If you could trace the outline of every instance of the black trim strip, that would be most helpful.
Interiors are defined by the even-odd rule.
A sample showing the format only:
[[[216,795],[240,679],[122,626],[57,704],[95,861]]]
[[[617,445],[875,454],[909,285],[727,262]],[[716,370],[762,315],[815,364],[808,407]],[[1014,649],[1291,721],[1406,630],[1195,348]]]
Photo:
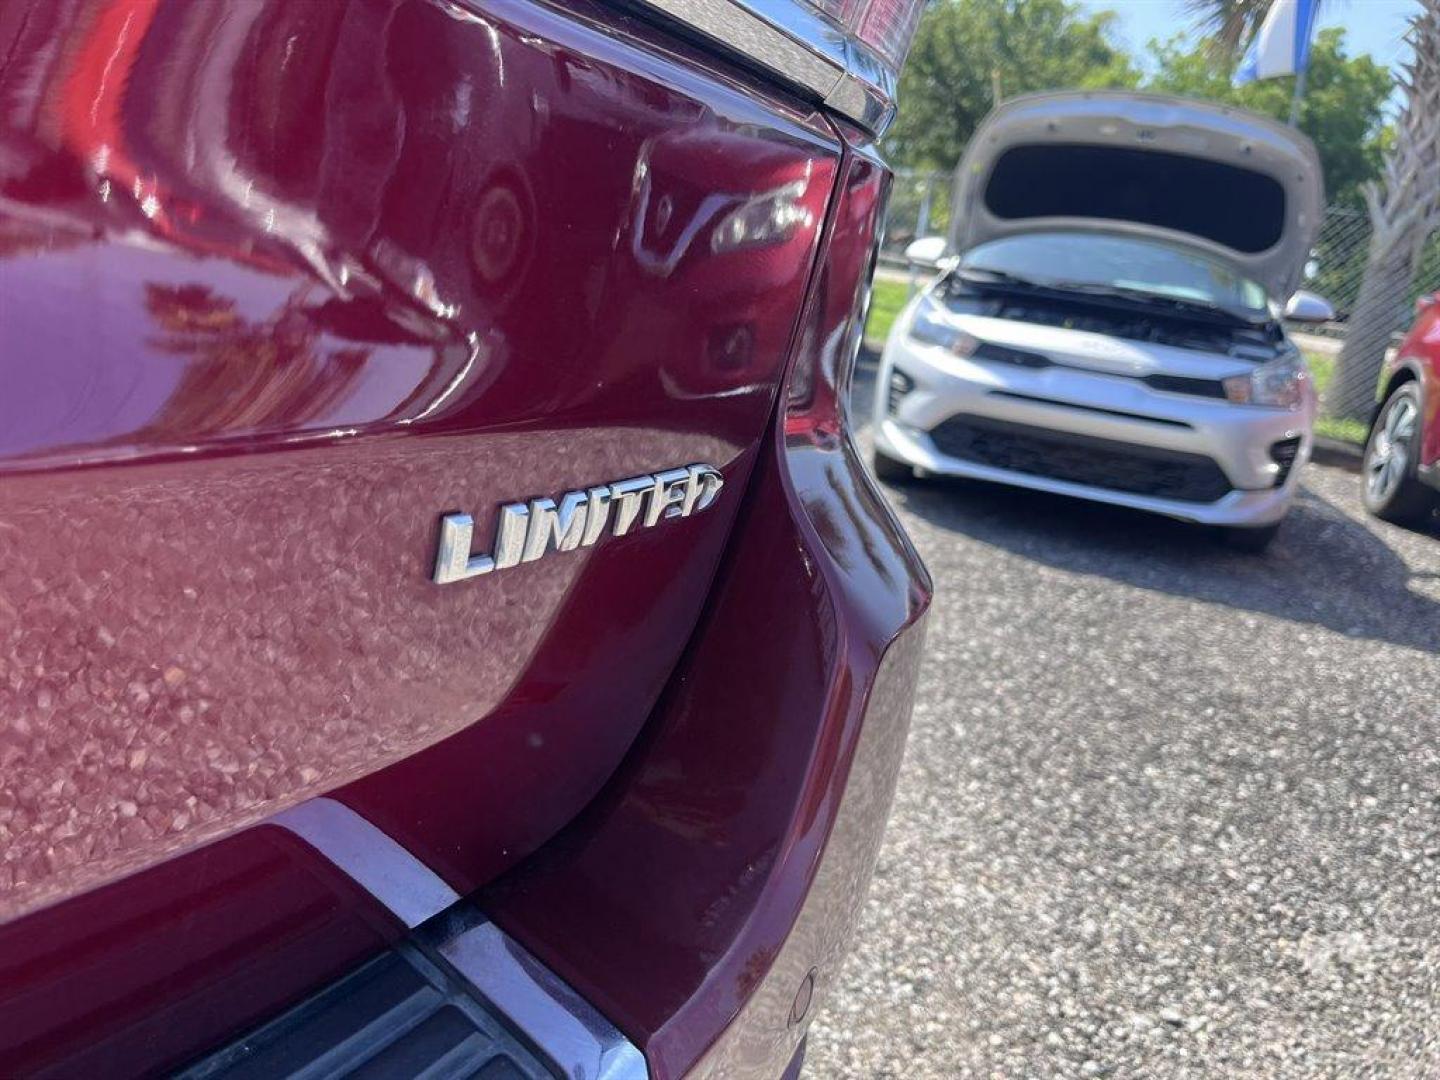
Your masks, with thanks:
[[[1142,382],[1159,391],[1219,400],[1228,400],[1221,380],[1157,373],[1146,375],[1133,375],[1060,360],[1048,355],[1019,349],[989,341],[981,341],[969,358],[973,360],[1039,370],[1050,367]]]
[[[1212,504],[1235,489],[1219,464],[1205,455],[1138,444],[960,413],[936,425],[927,433],[941,454],[996,468],[1084,486],[1194,504]]]
[[[1192,396],[1198,396],[1221,400],[1228,400],[1222,381],[1218,380],[1163,374],[1151,374],[1140,379],[1153,389]]]

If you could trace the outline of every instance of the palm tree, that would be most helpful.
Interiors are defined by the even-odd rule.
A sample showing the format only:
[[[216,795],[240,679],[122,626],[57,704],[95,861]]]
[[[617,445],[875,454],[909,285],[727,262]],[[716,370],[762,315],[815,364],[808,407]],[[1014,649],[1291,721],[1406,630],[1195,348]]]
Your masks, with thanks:
[[[1406,33],[1414,55],[1397,80],[1404,99],[1392,147],[1384,159],[1381,178],[1364,189],[1372,231],[1362,288],[1349,317],[1346,337],[1324,408],[1330,415],[1367,421],[1372,410],[1380,370],[1391,335],[1405,324],[1407,302],[1423,244],[1440,226],[1440,0],[1418,0],[1419,8]],[[1236,56],[1262,22],[1275,0],[1187,0],[1187,6],[1224,52]]]
[[[1210,37],[1218,48],[1228,55],[1236,57],[1258,29],[1272,4],[1272,0],[1186,0],[1186,7],[1196,19],[1197,26]]]
[[[1335,380],[1326,398],[1326,411],[1332,415],[1368,421],[1374,405],[1379,373],[1392,333],[1403,326],[1408,315],[1406,305],[1423,245],[1440,227],[1440,0],[1420,0],[1420,11],[1412,18],[1407,34],[1414,55],[1398,79],[1405,105],[1397,122],[1394,146],[1386,156],[1380,181],[1367,185],[1364,192],[1372,228],[1365,274],[1357,301],[1351,314]]]

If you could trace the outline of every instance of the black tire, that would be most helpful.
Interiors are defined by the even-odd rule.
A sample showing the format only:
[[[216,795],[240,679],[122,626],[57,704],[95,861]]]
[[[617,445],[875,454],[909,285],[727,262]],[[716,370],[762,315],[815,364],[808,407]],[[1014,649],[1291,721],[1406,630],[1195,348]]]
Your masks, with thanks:
[[[890,485],[902,485],[910,483],[915,479],[914,469],[909,464],[885,454],[877,448],[873,450],[872,458],[873,470],[878,479]]]
[[[1229,527],[1224,529],[1223,536],[1225,543],[1232,549],[1249,554],[1263,554],[1270,546],[1278,534],[1281,526],[1277,523],[1261,527]]]
[[[1362,499],[1368,511],[1377,517],[1397,524],[1418,525],[1435,510],[1437,496],[1417,478],[1422,432],[1422,404],[1419,384],[1408,381],[1397,388],[1386,400],[1376,418],[1365,447],[1362,470]]]

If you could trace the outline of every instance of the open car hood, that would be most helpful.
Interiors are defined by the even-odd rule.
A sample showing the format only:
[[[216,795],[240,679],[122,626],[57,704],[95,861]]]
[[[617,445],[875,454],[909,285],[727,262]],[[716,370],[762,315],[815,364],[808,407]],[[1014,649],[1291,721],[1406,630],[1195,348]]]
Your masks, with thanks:
[[[1296,289],[1320,224],[1324,193],[1319,160],[1311,140],[1294,129],[1243,110],[1175,97],[1124,92],[1073,92],[1027,95],[1002,104],[981,123],[963,157],[958,175],[950,242],[960,252],[1001,237],[1040,231],[1090,229],[1180,242],[1223,260],[1240,274],[1262,284],[1281,303]]]

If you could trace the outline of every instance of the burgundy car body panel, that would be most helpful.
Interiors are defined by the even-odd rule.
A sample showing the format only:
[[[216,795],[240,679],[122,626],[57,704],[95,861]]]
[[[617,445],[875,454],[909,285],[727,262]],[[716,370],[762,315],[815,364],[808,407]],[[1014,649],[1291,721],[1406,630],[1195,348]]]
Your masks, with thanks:
[[[0,264],[0,361],[7,390],[0,418],[0,590],[9,627],[2,744],[9,789],[0,913],[13,915],[103,882],[408,758],[396,772],[350,788],[345,799],[464,889],[485,880],[545,839],[597,791],[641,726],[695,620],[772,405],[838,155],[814,122],[620,38],[526,5],[501,5],[508,22],[440,2],[194,4],[140,0],[63,5],[21,0],[4,9],[25,40],[42,30],[56,55],[13,60],[7,75],[33,92],[8,170],[8,255]],[[439,514],[468,509],[488,539],[496,504],[694,461],[718,464],[734,487],[706,514],[444,589],[429,582]],[[743,197],[799,179],[810,216],[785,242],[714,254],[710,234]],[[93,175],[95,159],[126,162],[113,180]]]
[[[645,721],[695,623],[770,418],[842,151],[831,126],[635,22],[588,4],[562,16],[538,5],[382,0],[332,5],[250,0],[8,0],[0,6],[0,162],[0,631],[5,679],[0,684],[0,916],[14,920],[238,832],[304,798],[330,791],[401,842],[463,893],[488,880],[546,840],[601,788]],[[721,467],[729,489],[707,513],[444,589],[429,582],[439,514],[464,508],[488,538],[497,504],[695,461]],[[714,237],[747,198],[798,184],[788,233],[727,250]],[[178,935],[166,947],[203,956],[218,944]]]
[[[129,1074],[172,1067],[303,996],[403,934],[406,926],[314,845],[267,823],[323,793],[407,849],[457,894],[471,893],[540,850],[483,895],[499,919],[643,1045],[658,1075],[702,1067],[782,1071],[808,1023],[785,1020],[797,968],[828,983],[874,856],[902,743],[929,582],[841,430],[848,362],[887,176],[857,133],[638,20],[586,0],[557,9],[518,0],[212,0],[0,0],[0,559],[0,1072]],[[722,468],[726,490],[706,513],[444,588],[429,582],[440,514],[463,509],[488,542],[497,505],[693,462]],[[729,216],[768,196],[791,200],[785,232],[730,245]]]
[[[747,1037],[713,1050],[703,1068],[728,1076],[778,1076],[806,1030],[789,1009],[808,971],[822,995],[833,979],[869,879],[902,752],[929,585],[923,566],[857,457],[843,425],[850,366],[888,174],[866,153],[853,153],[842,175],[832,221],[773,438],[761,459],[706,616],[650,726],[609,791],[560,837],[485,893],[482,902],[495,919],[590,998],[645,1051],[655,1077],[682,1076],[752,999],[759,1014],[743,1018]],[[856,800],[842,817],[842,795]]]

